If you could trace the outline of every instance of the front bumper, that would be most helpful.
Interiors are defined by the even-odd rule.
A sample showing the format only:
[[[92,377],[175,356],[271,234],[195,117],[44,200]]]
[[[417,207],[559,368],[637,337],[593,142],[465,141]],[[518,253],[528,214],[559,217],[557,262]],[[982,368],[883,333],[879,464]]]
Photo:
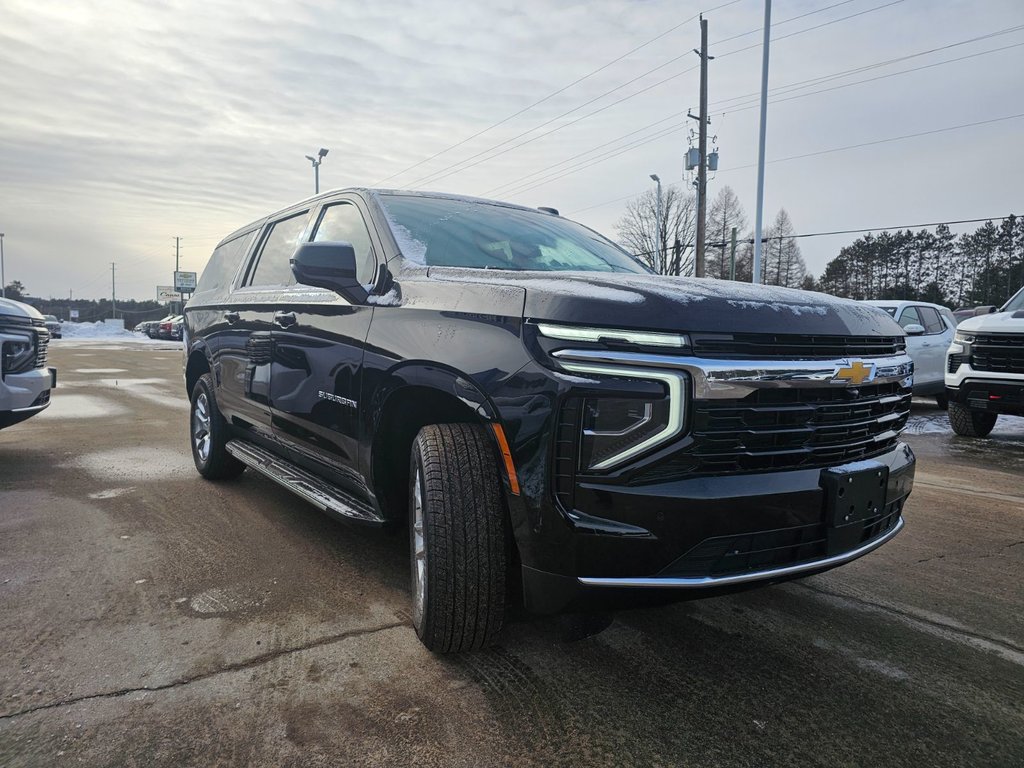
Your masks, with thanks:
[[[524,598],[529,609],[543,613],[572,609],[638,604],[638,592],[649,593],[656,601],[710,596],[825,571],[861,557],[888,542],[903,528],[903,508],[914,483],[915,459],[911,449],[901,442],[894,450],[870,460],[886,475],[884,497],[879,499],[876,514],[849,524],[833,525],[828,519],[828,494],[821,468],[749,475],[694,478],[638,488],[593,488],[594,496],[615,520],[574,514],[575,528],[562,554],[569,554],[571,562],[562,561],[563,574],[532,567],[523,567]]]
[[[19,374],[9,374],[0,381],[0,429],[7,427],[25,420],[45,409],[49,405],[51,388],[56,384],[56,368],[40,368]]]
[[[984,411],[999,414],[1024,416],[1024,379],[1003,379],[992,377],[979,378],[967,377],[960,380],[958,387],[947,387],[946,391],[950,402],[955,403],[974,411]]]

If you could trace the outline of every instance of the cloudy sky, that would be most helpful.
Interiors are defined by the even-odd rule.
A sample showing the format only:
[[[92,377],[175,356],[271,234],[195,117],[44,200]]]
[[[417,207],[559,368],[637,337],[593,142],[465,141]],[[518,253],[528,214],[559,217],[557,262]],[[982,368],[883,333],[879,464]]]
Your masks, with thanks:
[[[758,113],[754,102],[760,83],[761,0],[677,0],[560,2],[524,0],[346,2],[342,0],[109,2],[5,0],[0,39],[0,230],[5,233],[6,279],[23,281],[31,295],[91,297],[110,295],[110,262],[117,262],[118,296],[146,298],[172,278],[175,236],[182,237],[182,268],[201,270],[216,240],[246,222],[312,193],[313,173],[304,156],[323,146],[331,150],[321,169],[322,188],[374,185],[435,189],[551,206],[612,236],[626,199],[650,187],[649,174],[683,184],[682,156],[688,144],[686,110],[698,107],[697,11],[708,12],[711,44],[710,103],[721,162],[708,194],[732,185],[753,222]],[[785,206],[798,232],[890,226],[1024,213],[1024,4],[1019,0],[775,0],[767,153],[766,219]],[[851,236],[803,239],[803,253],[815,274]]]

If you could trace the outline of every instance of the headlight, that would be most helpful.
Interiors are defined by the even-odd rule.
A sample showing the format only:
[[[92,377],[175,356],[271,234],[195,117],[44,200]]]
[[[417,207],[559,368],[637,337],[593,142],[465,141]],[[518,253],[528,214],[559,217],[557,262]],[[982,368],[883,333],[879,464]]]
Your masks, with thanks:
[[[9,338],[3,342],[0,357],[0,365],[3,375],[25,372],[33,368],[35,361],[35,348],[34,337],[31,333],[4,332]]]
[[[972,344],[975,340],[975,335],[967,332],[957,331],[954,338],[954,343],[965,345]]]
[[[639,369],[566,362],[562,366],[571,372],[660,381],[666,385],[667,397],[657,400],[587,397],[584,407],[580,455],[580,468],[585,471],[601,471],[611,469],[673,439],[682,432],[685,421],[686,399],[688,395],[687,374],[682,372]]]

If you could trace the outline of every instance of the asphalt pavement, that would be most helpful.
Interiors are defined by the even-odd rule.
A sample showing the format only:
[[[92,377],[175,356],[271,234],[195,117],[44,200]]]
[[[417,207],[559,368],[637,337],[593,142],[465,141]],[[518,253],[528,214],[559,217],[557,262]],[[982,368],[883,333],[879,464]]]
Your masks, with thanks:
[[[410,625],[407,538],[338,524],[269,481],[247,471],[238,481],[210,484],[196,475],[189,452],[179,344],[53,342],[50,353],[61,380],[48,412],[0,433],[0,765],[5,766],[863,766],[1024,766],[1024,420],[1005,420],[987,442],[951,436],[942,411],[917,403],[907,439],[919,457],[917,484],[906,510],[907,527],[894,541],[858,561],[820,576],[731,596],[620,613],[605,627],[572,619],[517,617],[490,650],[458,656],[436,657],[420,646]]]

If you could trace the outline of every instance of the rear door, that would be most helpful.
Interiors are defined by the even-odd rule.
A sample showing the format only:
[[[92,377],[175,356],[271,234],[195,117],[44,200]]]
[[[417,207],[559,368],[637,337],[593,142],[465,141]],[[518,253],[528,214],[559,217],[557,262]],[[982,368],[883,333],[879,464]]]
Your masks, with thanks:
[[[275,319],[271,385],[274,429],[277,439],[304,459],[322,464],[334,473],[334,480],[360,491],[363,483],[357,471],[359,433],[360,388],[364,347],[373,311],[373,306],[353,304],[330,290],[297,284],[284,312]],[[357,277],[364,285],[371,282],[381,249],[359,200],[348,195],[326,201],[315,213],[310,238],[314,241],[341,241],[353,244],[357,258]]]
[[[952,331],[947,329],[946,323],[935,308],[926,306],[918,306],[917,311],[927,332],[921,338],[922,349],[921,356],[921,366],[929,383],[937,386],[944,383],[945,365],[946,352],[952,340]],[[915,362],[915,378],[917,375],[917,366]]]
[[[225,327],[218,350],[219,370],[219,404],[232,424],[253,439],[262,442],[273,441],[270,410],[270,375],[274,318],[281,308],[282,298],[292,282],[289,260],[297,245],[306,236],[310,216],[308,209],[285,213],[264,225],[257,248],[239,287],[232,293],[223,313]]]

